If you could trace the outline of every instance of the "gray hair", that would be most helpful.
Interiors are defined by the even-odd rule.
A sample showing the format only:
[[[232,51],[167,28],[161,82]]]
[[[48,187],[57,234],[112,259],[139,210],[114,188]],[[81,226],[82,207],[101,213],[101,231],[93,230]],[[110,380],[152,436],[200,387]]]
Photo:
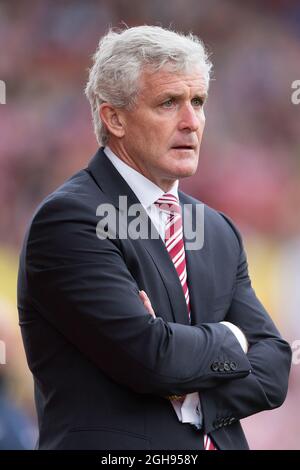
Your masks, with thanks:
[[[149,26],[145,25],[126,29],[118,32],[111,30],[100,40],[99,45],[93,57],[93,64],[89,72],[89,78],[85,89],[85,93],[90,103],[92,112],[94,128],[99,145],[105,145],[108,140],[108,132],[99,115],[99,106],[104,102],[108,102],[116,107],[123,108],[133,107],[138,96],[140,75],[144,67],[150,67],[154,73],[164,67],[172,71],[186,71],[197,68],[201,73],[208,89],[212,64],[208,59],[208,55],[202,42],[199,38],[191,33],[187,35],[156,26]]]

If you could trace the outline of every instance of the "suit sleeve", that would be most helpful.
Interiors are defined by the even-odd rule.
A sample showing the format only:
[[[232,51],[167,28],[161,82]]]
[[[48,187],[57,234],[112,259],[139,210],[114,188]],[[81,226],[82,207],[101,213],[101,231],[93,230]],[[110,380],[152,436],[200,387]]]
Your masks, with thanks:
[[[25,253],[26,272],[19,275],[26,278],[27,288],[34,308],[53,327],[76,347],[102,371],[118,383],[122,384],[139,393],[148,393],[162,396],[189,393],[199,388],[206,389],[228,381],[236,380],[249,374],[250,364],[233,334],[222,324],[209,324],[198,327],[165,322],[162,318],[154,318],[147,312],[138,295],[139,288],[126,266],[118,240],[99,240],[96,235],[96,219],[89,206],[80,200],[61,196],[47,201],[37,213],[30,228]],[[237,364],[237,368],[228,372],[215,371],[211,367],[217,350],[220,356],[225,355]]]
[[[247,355],[251,365],[251,373],[245,378],[219,385],[208,392],[204,390],[201,394],[205,431],[209,432],[261,411],[275,408],[281,405],[286,397],[291,360],[291,349],[288,343],[284,341],[269,315],[256,296],[250,281],[246,256],[240,235],[230,220],[226,219],[231,226],[239,242],[240,248],[240,257],[236,279],[236,286],[231,305],[225,319],[239,327],[245,334],[249,343],[249,349]]]

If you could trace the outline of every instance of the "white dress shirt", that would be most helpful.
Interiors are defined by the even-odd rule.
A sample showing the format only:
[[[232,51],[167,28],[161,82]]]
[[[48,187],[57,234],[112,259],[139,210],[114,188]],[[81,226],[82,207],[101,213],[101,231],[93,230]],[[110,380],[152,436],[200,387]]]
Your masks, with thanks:
[[[165,224],[169,216],[162,211],[153,203],[164,194],[164,191],[154,183],[137,171],[132,168],[124,162],[116,155],[112,151],[107,145],[104,150],[104,152],[114,166],[133,191],[151,219],[163,241],[165,241]],[[184,423],[188,423],[192,424],[198,428],[201,428],[203,419],[202,415],[200,399],[198,392],[194,392],[186,395],[184,401],[170,400],[179,420]],[[247,341],[245,336],[239,328],[229,322],[221,322],[231,330],[240,343],[245,353],[246,351]],[[178,198],[178,180],[176,180],[168,193],[172,194]]]

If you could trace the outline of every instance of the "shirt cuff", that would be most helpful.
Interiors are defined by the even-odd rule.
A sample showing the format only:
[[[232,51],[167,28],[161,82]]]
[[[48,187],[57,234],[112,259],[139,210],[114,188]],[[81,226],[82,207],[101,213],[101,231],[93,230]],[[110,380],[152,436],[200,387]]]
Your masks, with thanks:
[[[239,342],[245,354],[248,352],[248,342],[246,337],[244,333],[235,325],[230,322],[224,321],[222,321],[219,323],[223,324],[229,328],[235,336]]]
[[[176,400],[171,400],[171,402],[175,411],[179,421],[183,423],[189,423],[195,425],[199,430],[202,426],[203,418],[201,406],[198,392],[194,392],[186,395],[183,402]]]

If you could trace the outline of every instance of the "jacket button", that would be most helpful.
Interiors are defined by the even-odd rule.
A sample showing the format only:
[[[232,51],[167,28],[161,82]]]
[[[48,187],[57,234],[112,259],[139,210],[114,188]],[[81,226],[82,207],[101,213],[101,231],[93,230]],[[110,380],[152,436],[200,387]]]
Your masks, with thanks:
[[[216,361],[211,364],[211,369],[215,372],[219,370],[219,363]]]
[[[230,365],[228,361],[225,361],[224,364],[224,370],[226,371],[230,371],[231,369],[230,370]]]
[[[230,364],[230,369],[233,370],[233,371],[237,369],[237,363],[233,361],[231,361]]]

